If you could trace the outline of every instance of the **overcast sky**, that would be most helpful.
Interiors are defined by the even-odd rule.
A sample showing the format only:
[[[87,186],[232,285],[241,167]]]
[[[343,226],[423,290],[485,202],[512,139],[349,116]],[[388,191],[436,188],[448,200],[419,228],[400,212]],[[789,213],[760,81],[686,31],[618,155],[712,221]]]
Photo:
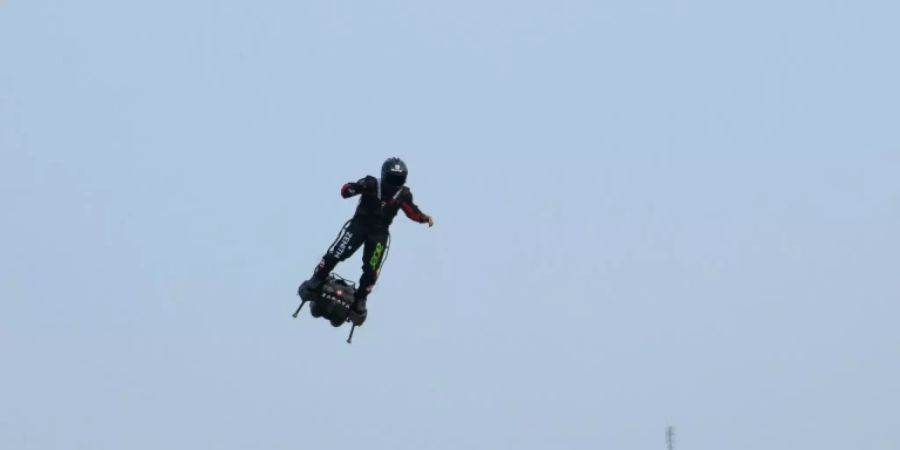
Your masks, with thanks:
[[[785,1],[725,2],[709,0],[560,1],[103,1],[0,0],[0,448],[17,450],[302,449],[528,450],[573,449],[664,450],[666,426],[676,426],[678,450],[887,450],[899,448],[900,360],[900,125],[900,3],[888,1]],[[437,223],[431,228],[397,217],[388,260],[369,303],[369,319],[347,346],[346,332],[307,315],[292,320],[296,286],[307,277],[357,203],[339,198],[340,184],[376,172],[389,155],[406,159],[414,199]],[[360,273],[361,251],[335,270],[355,280]]]

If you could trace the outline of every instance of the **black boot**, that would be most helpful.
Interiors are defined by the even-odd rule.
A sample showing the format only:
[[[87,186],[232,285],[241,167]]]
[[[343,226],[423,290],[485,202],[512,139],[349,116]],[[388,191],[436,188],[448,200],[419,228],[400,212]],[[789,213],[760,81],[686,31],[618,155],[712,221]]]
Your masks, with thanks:
[[[312,295],[318,291],[322,286],[325,280],[314,275],[313,277],[306,281],[302,283],[298,289],[298,294],[302,299],[306,300],[310,299]]]
[[[363,324],[366,319],[367,315],[367,311],[366,304],[367,299],[363,297],[364,298],[356,298],[351,308],[350,318],[353,323],[358,326]]]
[[[367,314],[367,310],[366,306],[367,298],[358,298],[354,300],[353,308],[354,312],[359,313],[357,314],[363,315]]]
[[[315,275],[309,279],[307,282],[309,289],[313,290],[317,290],[320,289],[325,280],[325,277],[318,277]]]

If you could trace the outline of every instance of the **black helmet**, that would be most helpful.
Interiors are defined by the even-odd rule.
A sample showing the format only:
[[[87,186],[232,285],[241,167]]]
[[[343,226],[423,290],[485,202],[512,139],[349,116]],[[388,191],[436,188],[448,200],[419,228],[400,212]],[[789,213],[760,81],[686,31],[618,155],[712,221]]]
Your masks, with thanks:
[[[388,159],[382,164],[381,176],[382,182],[389,185],[398,187],[404,185],[408,174],[408,170],[406,164],[401,159],[394,157]]]

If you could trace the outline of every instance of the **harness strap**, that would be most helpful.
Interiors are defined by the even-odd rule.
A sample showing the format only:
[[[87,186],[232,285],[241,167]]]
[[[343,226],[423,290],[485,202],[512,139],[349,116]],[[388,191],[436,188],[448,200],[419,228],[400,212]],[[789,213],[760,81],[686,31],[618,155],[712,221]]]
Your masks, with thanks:
[[[382,200],[382,181],[379,177],[379,179],[377,179],[377,188],[378,200],[383,202],[382,203],[382,204],[386,203]],[[392,200],[396,200],[403,191],[403,186],[399,187],[396,193],[392,196]]]

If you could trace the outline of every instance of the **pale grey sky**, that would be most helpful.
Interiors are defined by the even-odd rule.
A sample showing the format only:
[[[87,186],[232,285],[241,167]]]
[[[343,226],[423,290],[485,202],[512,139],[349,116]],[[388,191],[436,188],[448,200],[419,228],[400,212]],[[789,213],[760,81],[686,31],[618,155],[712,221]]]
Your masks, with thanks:
[[[472,1],[157,1],[153,2],[4,0],[0,7],[0,448],[21,450],[218,449],[665,449],[665,426],[678,428],[678,450],[888,450],[900,448],[897,405],[900,401],[900,283],[896,274],[900,256],[900,59],[900,5],[886,1]],[[432,230],[398,217],[389,258],[370,302],[370,318],[348,347],[345,333],[307,315],[294,321],[295,288],[310,272],[356,204],[338,197],[340,184],[377,171],[385,157],[404,157],[417,203],[437,221]],[[356,279],[360,254],[336,269]]]

